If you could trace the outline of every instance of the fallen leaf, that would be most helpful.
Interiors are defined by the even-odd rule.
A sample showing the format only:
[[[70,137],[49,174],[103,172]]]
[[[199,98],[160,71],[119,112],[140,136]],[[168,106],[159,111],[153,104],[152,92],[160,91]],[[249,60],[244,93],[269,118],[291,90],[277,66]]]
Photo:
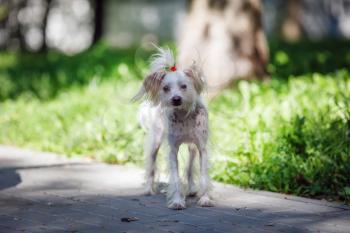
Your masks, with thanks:
[[[123,222],[129,222],[136,221],[140,220],[136,217],[125,217],[121,218],[122,223]]]
[[[159,220],[162,222],[175,222],[176,223],[180,221],[178,220],[172,220],[168,219]]]

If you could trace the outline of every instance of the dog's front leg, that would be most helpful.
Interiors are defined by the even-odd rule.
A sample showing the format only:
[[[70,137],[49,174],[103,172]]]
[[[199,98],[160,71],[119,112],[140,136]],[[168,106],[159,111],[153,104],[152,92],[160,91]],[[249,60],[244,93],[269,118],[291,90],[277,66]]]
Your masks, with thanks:
[[[170,173],[168,191],[167,190],[168,207],[171,209],[177,209],[175,210],[184,209],[185,207],[185,200],[181,192],[181,184],[178,172],[178,160],[177,156],[179,148],[179,145],[172,144],[170,143],[169,163]]]
[[[154,182],[156,169],[156,160],[158,151],[161,145],[162,140],[163,136],[163,129],[161,128],[157,129],[156,127],[152,127],[154,128],[149,132],[148,139],[145,143],[145,148],[146,168],[146,172],[145,177],[146,181],[145,186],[145,195],[150,195],[155,194],[154,186]]]
[[[210,198],[209,194],[210,184],[211,186],[210,178],[208,174],[208,156],[206,147],[202,145],[199,146],[200,162],[200,186],[199,195],[200,199],[198,201],[198,205],[202,206],[203,207],[208,207],[213,206],[213,204]]]

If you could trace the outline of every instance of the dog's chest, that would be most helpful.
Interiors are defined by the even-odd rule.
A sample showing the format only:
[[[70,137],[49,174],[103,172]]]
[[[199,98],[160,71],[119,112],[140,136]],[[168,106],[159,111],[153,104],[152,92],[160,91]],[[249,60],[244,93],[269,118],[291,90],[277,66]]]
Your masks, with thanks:
[[[169,135],[175,140],[179,142],[184,142],[195,143],[196,141],[206,139],[208,134],[208,115],[206,109],[203,107],[197,107],[194,111],[188,114],[188,116],[186,112],[177,111],[170,114],[169,119],[169,131]]]

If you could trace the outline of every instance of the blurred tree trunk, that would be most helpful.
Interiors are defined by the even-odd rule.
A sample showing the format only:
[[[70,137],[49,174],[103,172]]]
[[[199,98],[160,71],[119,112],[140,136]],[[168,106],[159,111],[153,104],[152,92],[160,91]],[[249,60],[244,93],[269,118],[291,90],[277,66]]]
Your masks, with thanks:
[[[267,75],[266,66],[268,62],[268,47],[262,25],[261,15],[262,7],[260,0],[189,0],[187,5],[188,9],[183,32],[179,45],[179,64],[187,66],[191,64],[193,60],[201,63],[204,74],[207,80],[209,96],[215,96],[221,90],[229,85],[235,80],[244,78],[248,79],[256,77],[264,77]]]
[[[6,47],[16,49],[24,50],[26,49],[25,42],[24,33],[18,18],[18,15],[21,9],[23,9],[26,5],[27,1],[25,0],[12,0],[7,3],[8,9],[8,15],[6,19],[6,29],[8,34]]]
[[[302,34],[302,31],[300,22],[301,14],[300,16],[301,10],[301,1],[299,0],[287,0],[287,6],[284,13],[285,17],[281,26],[281,29],[282,35],[286,40],[291,41],[295,41],[299,40]]]
[[[0,33],[1,37],[0,44],[0,49],[2,49],[6,48],[6,43],[8,35],[7,25],[8,17],[9,6],[8,5],[8,0],[0,0]]]
[[[47,0],[46,2],[44,15],[42,23],[42,37],[43,41],[41,46],[39,50],[40,51],[42,52],[47,51],[47,40],[46,33],[48,18],[50,12],[51,6],[51,4],[52,0]]]
[[[95,24],[94,29],[93,40],[93,44],[97,43],[102,37],[103,35],[104,17],[104,12],[105,0],[95,0],[94,10],[95,12],[95,20],[94,18]]]

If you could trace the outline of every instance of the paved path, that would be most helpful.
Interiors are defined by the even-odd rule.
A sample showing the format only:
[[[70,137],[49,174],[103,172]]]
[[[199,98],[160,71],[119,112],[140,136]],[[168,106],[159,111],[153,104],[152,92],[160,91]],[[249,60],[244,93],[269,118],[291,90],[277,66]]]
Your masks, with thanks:
[[[195,205],[195,198],[187,201],[188,208],[181,211],[170,210],[166,208],[164,195],[148,196],[142,196],[142,170],[136,168],[102,164],[75,159],[70,160],[47,153],[40,153],[8,147],[0,146],[0,233],[7,233],[19,232],[23,233],[42,232],[50,233],[59,232],[77,233],[124,232],[163,232],[173,233],[178,232],[317,232],[350,232],[350,207],[326,202],[266,192],[243,190],[233,186],[215,184],[213,193],[216,203],[216,207],[210,208],[200,208]],[[136,218],[137,221],[123,222],[121,218]]]

